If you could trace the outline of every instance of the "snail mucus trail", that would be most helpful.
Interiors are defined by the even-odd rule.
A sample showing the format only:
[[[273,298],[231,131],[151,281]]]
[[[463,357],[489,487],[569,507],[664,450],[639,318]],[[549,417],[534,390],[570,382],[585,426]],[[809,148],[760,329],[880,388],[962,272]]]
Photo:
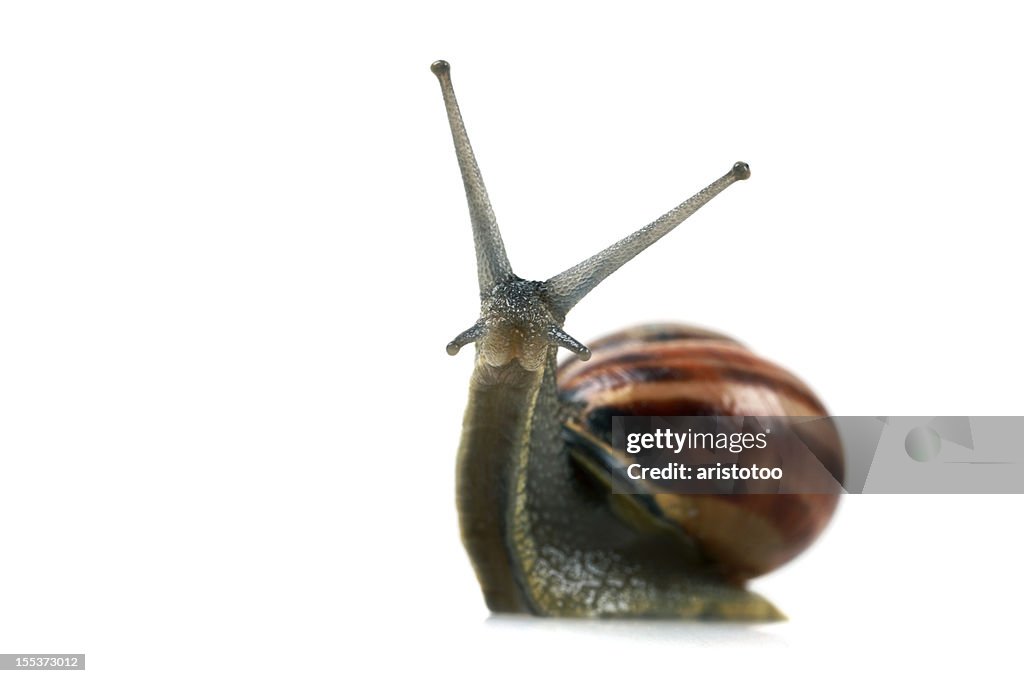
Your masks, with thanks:
[[[528,281],[514,274],[455,98],[448,62],[436,61],[430,68],[439,81],[467,199],[474,239],[481,306],[479,319],[446,346],[452,356],[465,345],[475,343],[475,362],[457,461],[457,502],[462,538],[491,611],[577,617],[682,617],[769,620],[781,617],[771,602],[743,588],[743,579],[755,571],[724,571],[720,562],[710,559],[704,544],[671,520],[680,502],[651,495],[646,502],[629,495],[613,495],[589,472],[597,457],[615,457],[580,426],[578,404],[564,400],[555,381],[557,348],[568,348],[581,362],[591,358],[591,350],[562,329],[567,313],[606,277],[665,235],[732,184],[750,177],[749,165],[739,162],[702,190],[652,222],[595,255],[546,280]],[[731,340],[704,334],[703,338],[734,353]],[[685,339],[691,332],[672,328],[669,333]],[[683,516],[695,517],[704,508],[692,507]],[[662,330],[650,338],[660,342]]]

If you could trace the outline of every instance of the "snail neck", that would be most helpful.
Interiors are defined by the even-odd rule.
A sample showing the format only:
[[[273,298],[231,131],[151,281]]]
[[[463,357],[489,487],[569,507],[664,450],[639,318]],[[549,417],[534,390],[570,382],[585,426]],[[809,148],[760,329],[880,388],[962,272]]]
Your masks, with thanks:
[[[551,360],[538,370],[528,370],[515,360],[501,366],[492,366],[478,360],[470,385],[470,392],[457,463],[457,504],[463,541],[480,581],[488,607],[495,612],[531,612],[525,597],[522,564],[515,551],[515,510],[517,487],[530,452],[530,439],[538,404],[543,402],[544,388],[552,386],[555,350],[551,349]]]

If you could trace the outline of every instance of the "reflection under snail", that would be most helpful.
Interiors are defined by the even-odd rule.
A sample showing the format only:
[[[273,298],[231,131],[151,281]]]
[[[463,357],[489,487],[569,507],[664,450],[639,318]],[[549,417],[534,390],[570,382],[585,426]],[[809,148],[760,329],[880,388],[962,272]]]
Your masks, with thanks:
[[[603,251],[544,281],[526,281],[512,271],[456,99],[447,62],[437,61],[430,68],[439,80],[468,202],[476,253],[481,307],[479,319],[447,345],[449,355],[474,342],[476,353],[457,464],[457,502],[462,538],[491,611],[570,617],[640,617],[775,620],[783,615],[770,601],[746,589],[744,583],[789,561],[812,543],[835,512],[839,493],[752,495],[679,494],[660,490],[654,481],[636,495],[614,494],[602,463],[627,460],[627,455],[611,445],[611,418],[618,415],[826,416],[828,411],[800,379],[723,335],[680,324],[655,324],[625,329],[585,346],[562,329],[567,313],[605,278],[665,235],[730,185],[751,175],[743,162],[670,211]],[[837,441],[831,453],[841,481],[842,451]],[[576,356],[558,367],[557,348],[566,348]]]

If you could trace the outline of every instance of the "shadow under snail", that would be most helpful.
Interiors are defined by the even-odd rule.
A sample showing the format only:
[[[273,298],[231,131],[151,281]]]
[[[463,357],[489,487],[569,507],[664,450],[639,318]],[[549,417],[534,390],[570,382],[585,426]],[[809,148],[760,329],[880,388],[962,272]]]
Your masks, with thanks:
[[[439,80],[467,198],[474,236],[481,303],[480,319],[446,346],[450,355],[475,342],[476,356],[457,460],[457,504],[462,536],[490,611],[573,617],[656,617],[773,620],[782,614],[767,600],[743,587],[746,580],[774,569],[797,555],[819,535],[835,510],[839,493],[687,495],[649,490],[640,495],[612,494],[609,483],[596,474],[603,459],[626,457],[610,445],[611,415],[826,416],[825,407],[799,379],[727,337],[678,324],[641,325],[603,338],[587,348],[563,330],[565,315],[605,278],[663,236],[736,181],[750,177],[749,167],[742,162],[668,213],[592,257],[544,281],[522,280],[511,268],[453,90],[448,62],[436,61],[430,68]],[[830,446],[828,467],[841,481],[843,464],[839,442]],[[557,367],[557,348],[568,348],[576,357]]]

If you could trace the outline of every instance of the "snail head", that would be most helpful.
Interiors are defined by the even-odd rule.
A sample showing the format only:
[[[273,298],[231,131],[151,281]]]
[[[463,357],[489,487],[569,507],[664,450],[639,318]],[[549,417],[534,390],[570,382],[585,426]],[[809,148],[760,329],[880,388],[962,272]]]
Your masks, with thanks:
[[[481,315],[474,325],[457,336],[447,346],[448,354],[455,355],[465,344],[476,343],[479,359],[489,365],[500,366],[516,361],[530,371],[543,365],[552,347],[565,347],[584,361],[590,358],[590,350],[561,329],[566,314],[588,293],[608,276],[677,226],[732,183],[750,177],[749,165],[739,161],[724,175],[664,215],[595,255],[544,281],[527,281],[513,274],[484,182],[467,134],[451,81],[449,64],[443,60],[432,63],[431,69],[439,81],[467,198],[474,237],[481,302]]]

